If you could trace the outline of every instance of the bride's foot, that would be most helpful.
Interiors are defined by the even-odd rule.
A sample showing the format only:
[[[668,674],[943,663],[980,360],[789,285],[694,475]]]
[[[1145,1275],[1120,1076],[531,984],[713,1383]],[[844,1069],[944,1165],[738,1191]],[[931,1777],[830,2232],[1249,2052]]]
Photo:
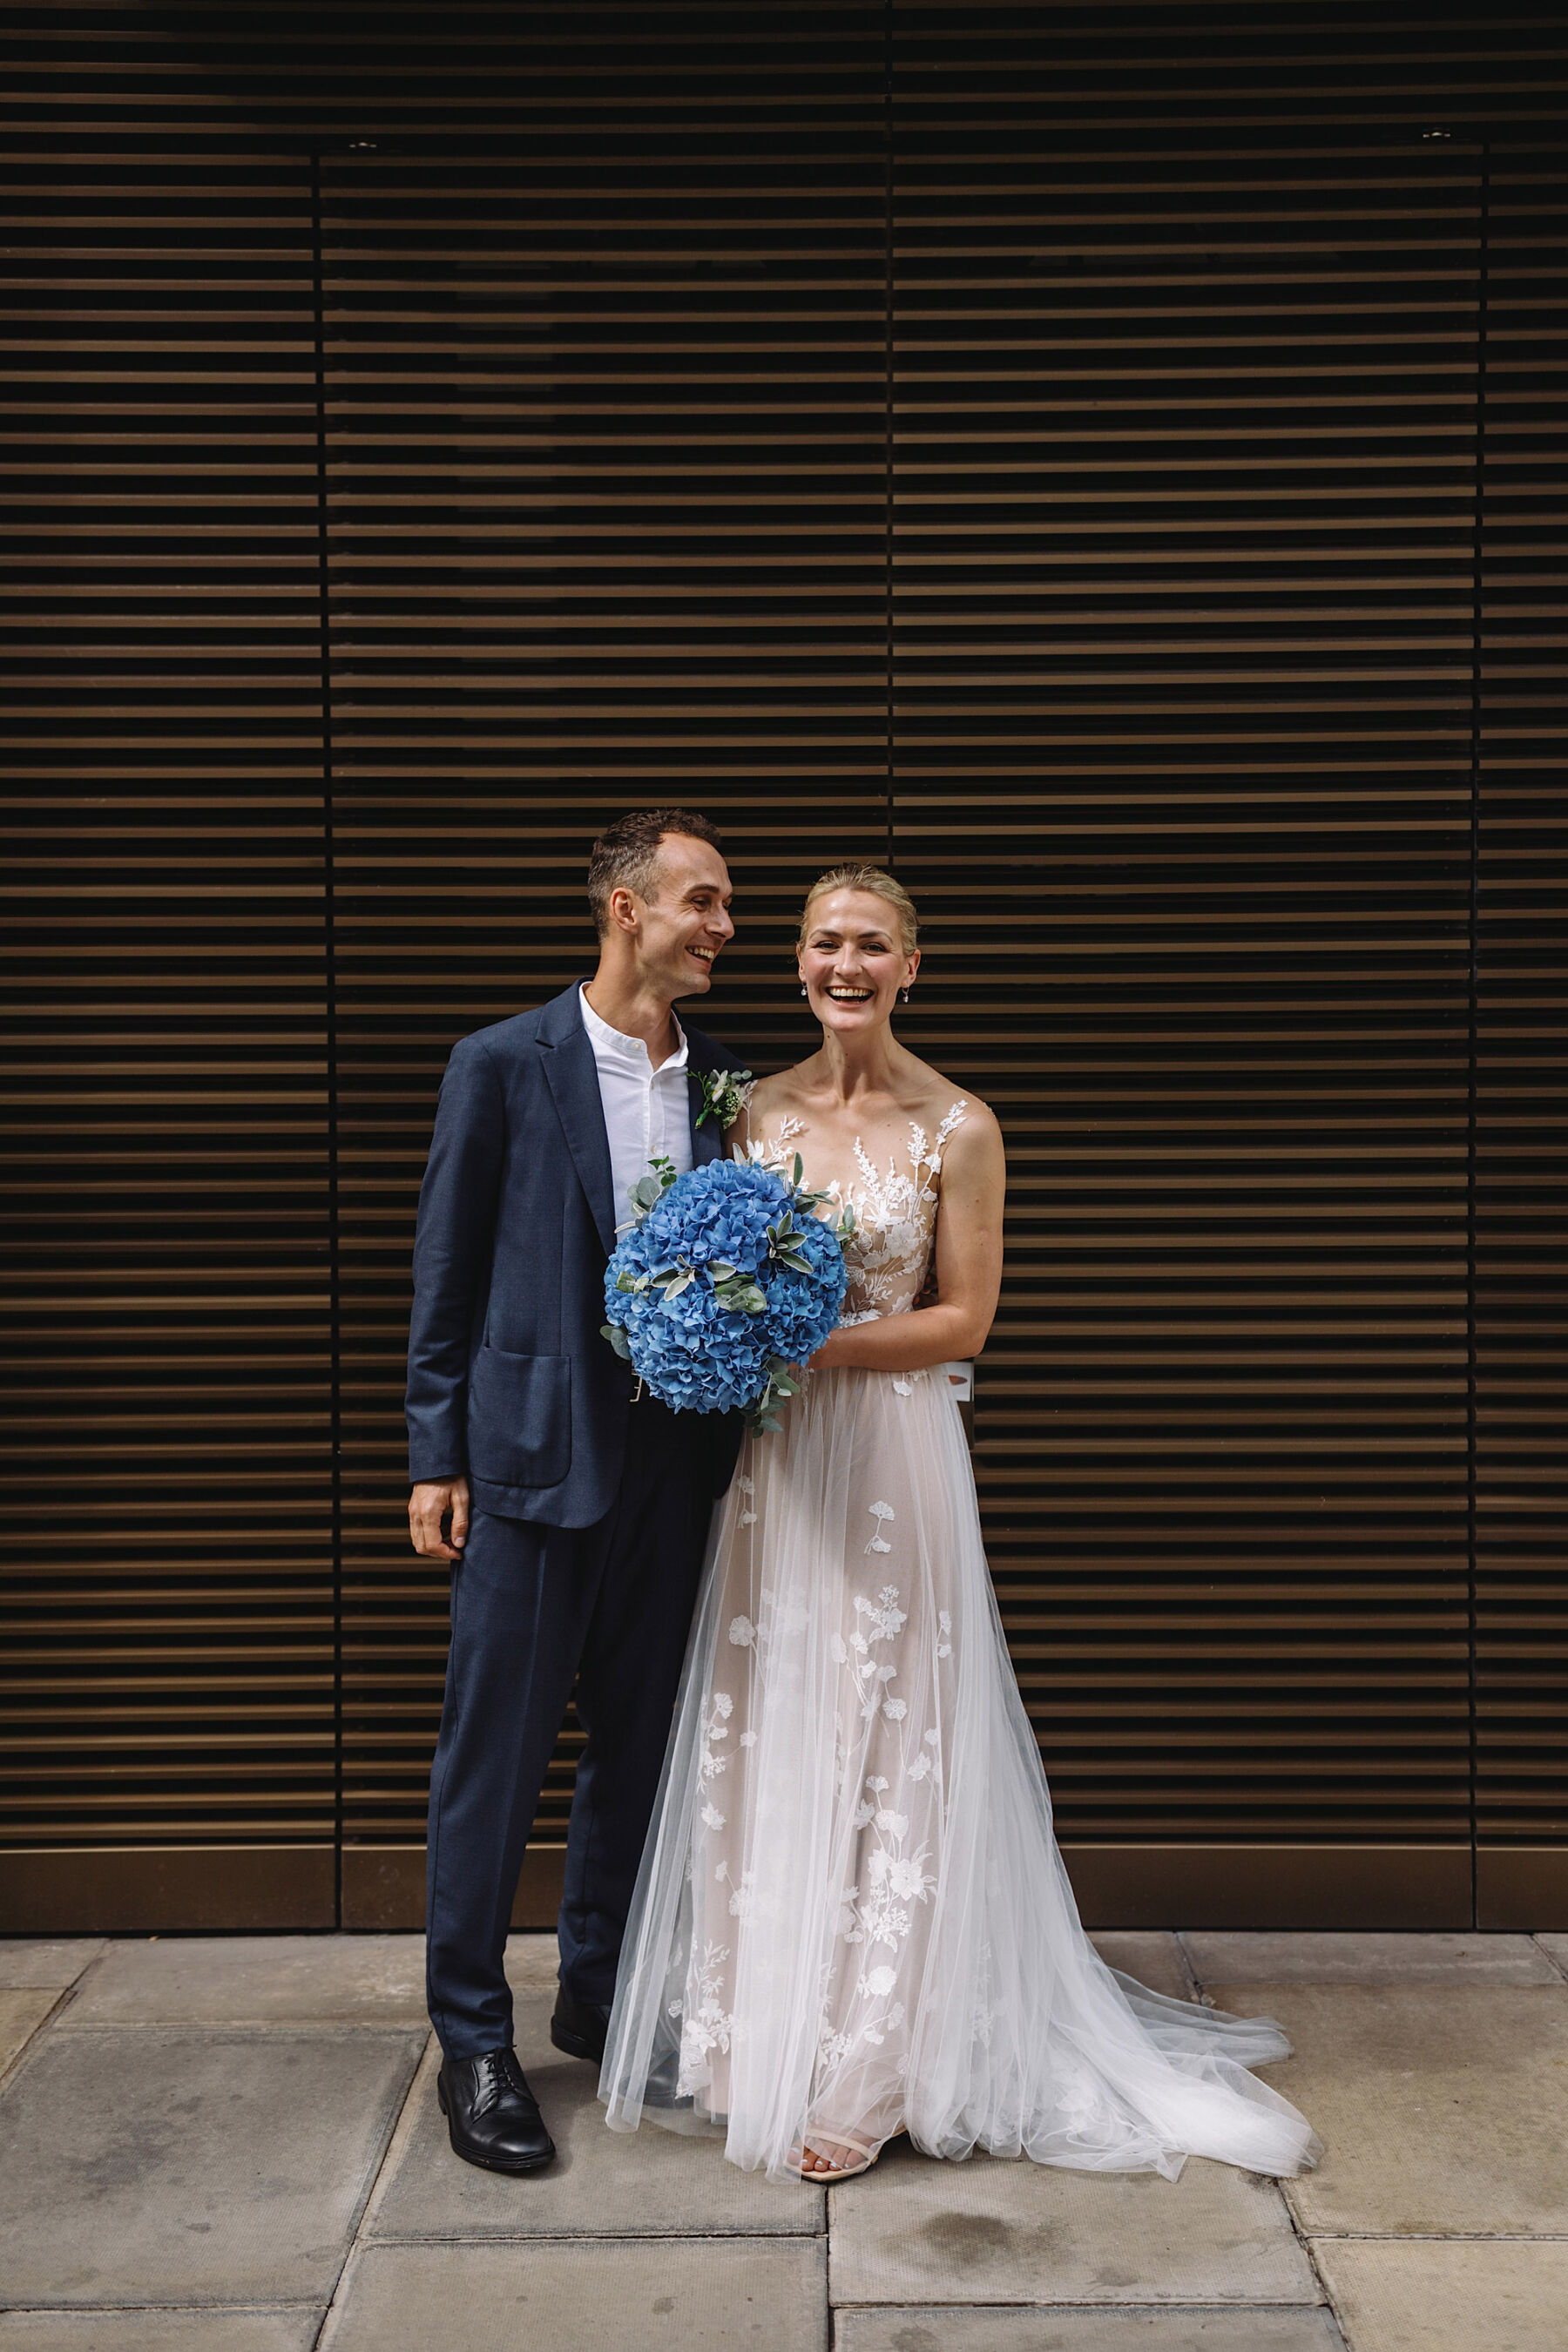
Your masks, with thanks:
[[[824,2137],[805,2142],[796,2166],[803,2179],[829,2183],[859,2174],[876,2163],[883,2143]]]

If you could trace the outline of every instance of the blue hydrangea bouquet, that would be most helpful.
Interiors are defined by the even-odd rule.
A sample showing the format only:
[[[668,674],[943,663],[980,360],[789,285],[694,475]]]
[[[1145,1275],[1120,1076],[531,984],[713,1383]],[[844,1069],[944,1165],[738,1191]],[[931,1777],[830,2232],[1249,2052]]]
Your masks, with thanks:
[[[795,1156],[792,1181],[753,1159],[712,1160],[679,1176],[662,1160],[631,1191],[636,1220],[622,1234],[606,1267],[605,1337],[656,1396],[673,1410],[716,1413],[740,1408],[755,1431],[779,1428],[772,1405],[797,1392],[790,1367],[803,1365],[834,1330],[847,1282],[842,1244],[854,1226],[851,1208],[835,1223],[815,1214],[828,1196],[802,1190],[803,1163]]]

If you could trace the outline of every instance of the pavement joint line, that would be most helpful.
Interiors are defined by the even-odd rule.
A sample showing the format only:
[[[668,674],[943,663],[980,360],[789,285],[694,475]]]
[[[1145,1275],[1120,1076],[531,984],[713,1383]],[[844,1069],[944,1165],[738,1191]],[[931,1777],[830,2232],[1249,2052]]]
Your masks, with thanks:
[[[813,2243],[820,2233],[803,2231],[780,2232],[752,2230],[710,2231],[659,2229],[642,2231],[624,2229],[601,2231],[552,2230],[520,2232],[462,2229],[446,2232],[403,2233],[364,2241],[366,2248],[378,2250],[392,2246],[463,2244],[481,2247],[498,2243],[570,2243],[584,2238],[595,2243],[645,2246],[649,2242],[703,2243],[768,2248],[787,2238]]]
[[[1186,1931],[1173,1929],[1171,1933],[1177,1950],[1183,1972],[1187,1983],[1192,1999],[1195,2001],[1202,2001],[1203,1989],[1191,1951],[1186,1941]]]
[[[376,2250],[397,2247],[576,2244],[647,2246],[652,2243],[702,2244],[767,2247],[788,2243],[816,2244],[827,2234],[821,2231],[675,2230],[661,2226],[641,2231],[623,2229],[606,2232],[585,2229],[491,2230],[385,2233],[363,2240],[364,2248]]]
[[[322,2308],[318,2297],[293,2300],[276,2298],[267,2301],[226,2301],[219,2299],[173,2301],[168,2299],[138,2303],[51,2303],[36,2301],[24,2304],[0,2303],[0,2311],[10,2315],[57,2315],[62,2313],[92,2317],[165,2312],[174,2314],[306,2313]]]
[[[426,2037],[405,2085],[376,2163],[364,2186],[364,2191],[343,2245],[343,2259],[339,2264],[312,2345],[319,2345],[325,2339],[350,2264],[364,2241],[364,2229],[395,2148],[400,2154],[413,2134],[417,2114],[413,2101],[430,2064],[430,2048],[435,2042],[435,2031],[426,2020]]]
[[[73,2036],[170,2033],[222,2035],[233,2039],[249,2039],[285,2034],[326,2038],[357,2034],[428,2034],[430,2029],[423,2015],[402,2018],[341,2020],[300,2018],[257,2020],[219,2018],[88,2019],[70,2026]]]
[[[1289,2224],[1300,2248],[1310,2275],[1317,2287],[1321,2304],[1330,2311],[1336,2332],[1345,2347],[1352,2347],[1352,2339],[1345,2317],[1320,2265],[1312,2240],[1296,2206],[1287,2179],[1275,2178],[1274,2185],[1280,2197]]]
[[[384,2194],[384,2183],[390,2182],[395,2158],[399,2161],[418,2124],[420,2087],[439,2070],[439,2052],[434,2030],[427,2026],[426,2044],[421,2052],[354,2233],[349,2254],[370,2227]],[[328,2297],[329,2312],[333,2298]]]
[[[1531,1934],[1531,1941],[1541,1953],[1548,1964],[1564,1981],[1568,1983],[1568,1968],[1543,1942],[1542,1933]]]
[[[395,2111],[391,2115],[376,2163],[368,2168],[364,2189],[345,2236],[344,2247],[312,2341],[313,2347],[323,2342],[345,2278],[361,2243],[367,2216],[387,2165],[389,2156],[410,2108],[415,2092],[424,2072],[433,2032],[426,2023],[425,2042],[416,2058]]]
[[[1526,2245],[1568,2243],[1568,2231],[1535,2232],[1513,2231],[1370,2231],[1318,2230],[1312,2233],[1314,2240],[1324,2242],[1359,2242],[1390,2244],[1491,2242]]]
[[[1242,2304],[1232,2301],[1128,2302],[1112,2304],[1095,2301],[1017,2302],[994,2299],[963,2305],[937,2304],[842,2303],[834,2306],[836,2313],[931,2310],[944,2313],[1019,2311],[1037,2314],[1092,2312],[1098,2315],[1110,2314],[1225,2315],[1239,2313],[1278,2313],[1289,2317],[1321,2307],[1298,2302],[1284,2302],[1253,2299]]]
[[[49,2028],[55,2024],[63,2010],[72,1998],[72,1987],[60,1988],[50,2008],[29,2031],[8,2062],[0,2070],[0,2095],[4,2094]],[[48,1990],[47,1986],[35,1990]]]
[[[340,2302],[360,2251],[358,2235],[349,2246],[312,2339],[312,2352],[321,2352],[341,2326],[343,2305]]]

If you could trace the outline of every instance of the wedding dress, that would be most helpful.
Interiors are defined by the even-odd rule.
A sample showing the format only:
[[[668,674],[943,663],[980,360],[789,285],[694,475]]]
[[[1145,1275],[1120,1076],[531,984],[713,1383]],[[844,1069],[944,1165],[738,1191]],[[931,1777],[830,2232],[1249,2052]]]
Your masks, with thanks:
[[[1081,2169],[1177,2173],[1190,2153],[1277,2175],[1313,2164],[1318,2144],[1301,2115],[1247,2067],[1289,2054],[1279,2028],[1155,1994],[1103,1964],[1084,1933],[1056,1842],[1039,1750],[1019,1696],[990,1582],[961,1416],[942,1371],[812,1370],[774,1433],[748,1439],[713,1528],[665,1768],[626,1931],[600,2087],[611,2126],[723,2131],[729,2158],[781,2181],[798,2172],[802,2149],[847,2135],[873,2147],[903,2127],[925,2153],[960,2159],[977,2148]],[[789,1119],[751,1150],[773,1165],[806,1154],[806,1182],[855,1208],[845,1323],[911,1311],[933,1249],[943,1146],[966,1110],[956,1102],[932,1139],[911,1127],[904,1168],[877,1162],[857,1139],[852,1171],[811,1166],[809,1130]]]

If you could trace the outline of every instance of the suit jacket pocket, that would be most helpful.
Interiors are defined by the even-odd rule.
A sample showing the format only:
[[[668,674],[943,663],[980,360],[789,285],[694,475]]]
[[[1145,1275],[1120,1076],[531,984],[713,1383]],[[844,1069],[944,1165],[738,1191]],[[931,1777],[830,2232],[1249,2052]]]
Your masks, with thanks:
[[[513,1487],[547,1487],[559,1482],[566,1475],[571,1454],[571,1367],[569,1357],[512,1354],[484,1345],[471,1364],[468,1400],[468,1451],[471,1474],[485,1483]]]

